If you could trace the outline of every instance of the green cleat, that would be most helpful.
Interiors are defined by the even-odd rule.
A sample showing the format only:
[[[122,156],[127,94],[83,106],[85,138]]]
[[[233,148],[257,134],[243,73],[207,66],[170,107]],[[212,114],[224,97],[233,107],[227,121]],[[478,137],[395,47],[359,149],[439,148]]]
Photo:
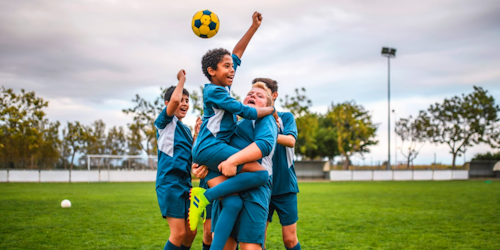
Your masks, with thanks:
[[[197,227],[200,216],[201,218],[202,212],[204,215],[204,220],[205,222],[206,214],[206,206],[210,204],[210,203],[207,199],[204,194],[206,190],[206,189],[198,187],[195,187],[191,189],[190,196],[190,205],[188,217],[189,219],[189,226],[191,231],[195,231]]]

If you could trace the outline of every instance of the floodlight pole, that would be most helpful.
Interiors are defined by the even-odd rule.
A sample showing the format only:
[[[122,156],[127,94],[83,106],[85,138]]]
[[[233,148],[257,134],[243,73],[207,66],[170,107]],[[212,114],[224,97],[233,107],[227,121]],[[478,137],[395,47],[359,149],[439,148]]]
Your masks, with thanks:
[[[391,170],[391,164],[390,145],[390,117],[391,113],[390,106],[390,58],[391,58],[395,57],[396,49],[392,48],[384,47],[382,49],[382,56],[389,58],[388,59],[388,155],[387,166],[387,170]]]

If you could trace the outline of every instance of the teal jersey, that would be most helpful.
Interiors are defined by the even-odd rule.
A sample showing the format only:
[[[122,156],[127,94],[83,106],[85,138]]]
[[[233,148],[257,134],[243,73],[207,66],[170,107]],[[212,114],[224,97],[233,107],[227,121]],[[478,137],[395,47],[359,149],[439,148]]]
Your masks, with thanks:
[[[245,200],[254,202],[262,206],[267,209],[269,205],[269,201],[271,193],[273,174],[272,160],[276,144],[278,132],[276,121],[272,115],[269,115],[256,120],[251,120],[243,119],[238,122],[235,133],[231,138],[231,143],[230,145],[236,148],[242,149],[255,142],[261,151],[263,156],[263,158],[259,160],[259,163],[267,170],[270,177],[268,182],[263,186],[253,189],[245,191],[240,193],[240,196]]]
[[[193,147],[193,154],[197,162],[203,162],[196,159],[198,153],[205,149],[222,142],[223,143],[229,144],[231,137],[236,129],[236,124],[238,120],[236,115],[253,120],[257,119],[257,112],[255,108],[244,105],[231,96],[229,86],[224,87],[213,84],[206,84],[203,90],[203,94],[204,112],[202,125],[201,125],[199,134]],[[232,55],[235,70],[241,62],[239,58],[235,55]]]
[[[277,144],[276,147],[273,159],[273,183],[272,196],[289,193],[298,193],[299,191],[297,183],[297,179],[294,167],[294,149]],[[280,128],[279,127],[278,133],[282,135],[291,135],[297,139],[298,132],[295,120],[293,114],[289,112],[278,112]]]
[[[189,188],[191,184],[191,175],[190,173],[192,161],[191,153],[193,140],[190,129],[185,125],[176,117],[167,115],[165,106],[155,122],[158,150],[158,166],[156,184],[157,187],[162,184],[169,182],[176,182],[189,183]]]

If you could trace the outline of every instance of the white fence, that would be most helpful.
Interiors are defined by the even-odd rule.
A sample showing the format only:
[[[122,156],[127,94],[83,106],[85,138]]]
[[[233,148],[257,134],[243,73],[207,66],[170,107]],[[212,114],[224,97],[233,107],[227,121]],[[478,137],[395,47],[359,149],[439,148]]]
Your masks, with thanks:
[[[353,170],[344,171],[332,170],[330,173],[330,180],[333,181],[419,181],[442,180],[469,180],[469,174],[468,170],[359,170],[351,171]]]
[[[70,172],[69,170],[0,170],[0,182],[154,182],[156,179],[156,170],[139,170],[133,171],[109,170],[74,170]]]

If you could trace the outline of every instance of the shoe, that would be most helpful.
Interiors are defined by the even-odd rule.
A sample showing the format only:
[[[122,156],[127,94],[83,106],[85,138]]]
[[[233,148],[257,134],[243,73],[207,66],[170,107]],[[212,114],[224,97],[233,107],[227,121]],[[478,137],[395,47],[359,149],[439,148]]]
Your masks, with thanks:
[[[206,190],[206,189],[198,187],[195,187],[191,189],[190,194],[190,204],[188,216],[189,220],[189,226],[191,231],[195,231],[197,227],[199,219],[200,218],[203,213],[204,215],[204,221],[205,223],[206,215],[206,206],[210,204],[210,203],[207,199],[204,194]]]

